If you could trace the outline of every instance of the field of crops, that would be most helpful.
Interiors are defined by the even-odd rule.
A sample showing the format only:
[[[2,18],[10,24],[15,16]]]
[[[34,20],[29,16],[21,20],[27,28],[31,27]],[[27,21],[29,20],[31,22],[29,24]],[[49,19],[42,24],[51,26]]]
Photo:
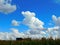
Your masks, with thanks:
[[[60,45],[60,39],[52,40],[54,39],[48,39],[42,38],[41,40],[35,39],[37,40],[21,40],[11,41],[13,40],[9,41],[5,41],[7,40],[4,41],[1,41],[0,39],[0,45]]]

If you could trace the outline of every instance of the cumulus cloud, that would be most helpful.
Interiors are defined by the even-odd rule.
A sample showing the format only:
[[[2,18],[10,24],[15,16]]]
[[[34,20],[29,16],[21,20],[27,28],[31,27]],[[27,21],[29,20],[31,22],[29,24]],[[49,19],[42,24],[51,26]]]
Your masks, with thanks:
[[[57,34],[58,36],[56,37],[60,38],[60,34],[59,36],[60,32],[60,17],[56,17],[55,15],[52,16],[53,22],[54,22],[58,33]]]
[[[0,0],[0,12],[7,14],[8,13],[14,12],[16,9],[16,5],[12,5],[8,2],[11,2],[11,0]]]
[[[43,31],[31,30],[29,30],[27,31],[23,34],[28,35],[23,38],[27,37],[25,38],[37,39],[41,39],[43,37],[47,37],[45,35],[47,34]]]
[[[14,37],[21,37],[25,34],[23,33],[21,33],[17,30],[19,29],[11,28],[12,32]]]
[[[47,29],[47,30],[50,37],[52,36],[54,38],[60,38],[60,34],[59,36],[60,32],[60,17],[56,17],[55,15],[52,15],[52,20],[55,25],[53,25],[55,26]]]
[[[38,34],[42,35],[40,34],[47,34],[43,31],[37,30],[29,30],[25,33],[29,35],[34,35]]]
[[[12,25],[15,26],[19,26],[20,24],[20,22],[15,20],[12,20]]]
[[[41,31],[44,30],[44,26],[43,28],[44,23],[45,22],[43,22],[34,16],[37,15],[33,12],[28,11],[24,12],[24,10],[22,13],[24,17],[25,17],[21,23],[29,27],[29,30],[23,33],[24,32],[19,32],[18,29],[13,28],[9,29],[13,32],[0,32],[1,38],[0,36],[0,40],[16,40],[16,38],[22,37],[20,38],[25,38],[38,39],[42,39],[40,38],[44,37],[45,33],[46,35],[45,31]],[[12,25],[15,26],[19,26],[20,25],[20,21],[12,20]],[[5,34],[6,34],[6,35],[5,36]],[[42,37],[42,35],[43,35],[43,36]]]
[[[35,13],[34,12],[26,11],[27,12],[22,11],[21,13],[22,13],[24,17],[29,18],[30,17],[34,17],[35,15]]]
[[[12,31],[10,32],[0,32],[0,40],[16,40],[16,38],[21,38],[19,37],[23,38],[27,38],[36,39],[41,39],[43,37],[48,38],[52,37],[53,39],[58,38],[60,38],[60,34],[59,36],[60,32],[60,17],[56,17],[54,14],[52,17],[52,19],[55,24],[53,27],[51,27],[45,28],[44,26],[44,22],[35,17],[36,14],[34,12],[26,11],[24,12],[23,10],[22,14],[24,17],[24,18],[21,22],[21,23],[19,21],[13,20],[12,21],[12,25],[14,26],[18,26],[22,23],[22,24],[28,26],[29,28],[27,31],[23,32],[19,32],[19,30],[14,28],[9,29]]]
[[[18,29],[13,28],[9,29],[12,31],[10,32],[0,32],[0,40],[17,40],[15,39],[20,37],[23,38],[24,34],[24,33],[19,32]]]
[[[24,18],[22,23],[26,25],[30,28],[33,29],[33,28],[36,29],[42,29],[44,24],[44,22],[43,22],[34,16],[37,15],[33,12],[28,11],[24,12],[23,10],[22,15],[26,18]]]
[[[23,24],[29,27],[29,30],[24,34],[29,35],[31,35],[29,37],[33,38],[37,39],[35,38],[40,38],[44,36],[41,36],[47,34],[43,31],[41,31],[46,29],[43,27],[44,23],[45,22],[43,22],[34,16],[37,15],[33,12],[27,11],[23,12],[25,11],[22,11],[22,15],[25,17],[22,22]],[[39,35],[40,35],[40,36],[39,37]],[[35,37],[34,38],[34,36],[35,36]]]
[[[17,37],[28,38],[28,37],[32,39],[39,39],[45,36],[46,32],[45,34],[45,31],[42,30],[45,30],[43,26],[44,24],[44,22],[43,22],[34,16],[37,15],[33,12],[28,11],[24,12],[24,10],[22,13],[25,18],[24,18],[22,22],[21,20],[21,23],[29,27],[29,30],[23,33],[24,34],[20,33],[19,32],[17,29],[11,28],[11,29],[13,33],[12,35],[15,37]],[[12,20],[12,25],[14,26],[18,26],[20,23],[18,21],[14,20]],[[43,35],[43,36],[42,37],[42,35]]]
[[[31,34],[28,34],[28,33],[19,32],[18,29],[15,28],[12,28],[10,29],[11,30],[11,32],[0,32],[0,40],[16,40],[16,38],[31,38],[31,39],[41,39],[44,36],[45,32],[42,31],[40,33],[33,34],[29,32]],[[42,33],[40,34],[40,33]],[[34,31],[35,31],[35,30]],[[43,36],[42,35],[43,35]]]
[[[52,18],[56,26],[60,26],[60,17],[55,17],[57,16],[53,15]]]

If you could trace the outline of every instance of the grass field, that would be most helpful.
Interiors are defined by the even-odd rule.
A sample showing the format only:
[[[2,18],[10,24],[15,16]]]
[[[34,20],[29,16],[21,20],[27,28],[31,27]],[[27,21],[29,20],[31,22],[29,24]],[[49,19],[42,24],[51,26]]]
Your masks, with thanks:
[[[52,38],[48,39],[42,38],[41,40],[35,39],[37,40],[18,40],[13,41],[11,40],[9,41],[3,40],[4,41],[0,40],[0,45],[60,45],[60,39],[57,39],[53,40]]]

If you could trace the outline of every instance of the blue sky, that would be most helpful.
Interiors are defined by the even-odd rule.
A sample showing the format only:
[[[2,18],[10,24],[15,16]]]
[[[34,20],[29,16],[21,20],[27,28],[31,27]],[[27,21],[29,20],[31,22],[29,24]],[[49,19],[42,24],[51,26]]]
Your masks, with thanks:
[[[30,11],[36,13],[36,17],[41,20],[46,24],[44,25],[46,28],[50,26],[47,26],[50,24],[48,24],[52,19],[52,15],[56,15],[57,17],[60,16],[60,6],[59,2],[57,3],[56,4],[56,0],[12,0],[11,4],[12,3],[14,6],[15,4],[17,8],[14,12],[6,14],[0,12],[0,32],[9,32],[10,30],[8,29],[13,28],[18,28],[20,32],[21,31],[24,31],[28,29],[28,27],[24,25],[20,24],[22,25],[15,27],[17,26],[13,26],[12,27],[11,22],[13,19],[20,21],[21,21],[25,18],[24,17],[21,13],[23,11]]]

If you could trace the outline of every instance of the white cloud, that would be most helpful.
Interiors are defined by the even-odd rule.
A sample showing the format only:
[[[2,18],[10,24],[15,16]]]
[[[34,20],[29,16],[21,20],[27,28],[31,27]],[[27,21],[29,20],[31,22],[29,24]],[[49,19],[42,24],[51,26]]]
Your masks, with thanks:
[[[22,23],[30,28],[29,29],[29,30],[24,33],[19,32],[17,29],[13,28],[10,29],[12,32],[7,33],[9,32],[5,33],[1,32],[4,33],[0,35],[2,35],[0,39],[1,39],[5,40],[4,39],[8,40],[13,39],[14,40],[18,37],[26,38],[31,37],[29,38],[35,38],[33,39],[44,37],[41,35],[43,35],[47,34],[43,31],[41,31],[45,28],[43,27],[44,23],[42,21],[35,17],[35,13],[34,12],[26,11],[27,12],[22,12],[23,16],[25,17],[21,23]],[[15,20],[12,20],[12,25],[15,26],[19,26],[20,22]],[[6,34],[6,35],[5,36],[5,34]],[[34,36],[35,36],[36,37],[34,37]]]
[[[23,38],[24,34],[24,33],[19,32],[18,29],[13,28],[9,29],[13,32],[0,32],[0,40],[17,40],[15,39],[19,37]]]
[[[11,29],[14,37],[21,37],[25,34],[19,32],[18,29],[12,28]]]
[[[37,18],[35,17],[35,13],[33,12],[28,11],[24,12],[24,10],[22,13],[25,18],[24,18],[22,23],[28,26],[29,28],[34,29],[42,29],[44,24],[44,22],[43,22]]]
[[[56,26],[60,26],[60,17],[55,17],[57,16],[53,15],[52,18]]]
[[[29,30],[25,33],[28,35],[34,35],[38,34],[36,35],[41,34],[39,35],[45,34],[43,35],[47,34],[43,31],[37,30]]]
[[[41,39],[43,37],[47,37],[45,35],[47,34],[43,31],[33,30],[29,30],[24,33],[24,34],[28,36],[24,36],[27,38],[36,39]]]
[[[6,14],[9,13],[14,12],[16,9],[16,5],[11,5],[9,2],[9,0],[0,0],[0,12],[2,12]]]
[[[23,24],[29,27],[29,30],[26,32],[26,35],[30,35],[29,37],[31,37],[32,38],[33,37],[33,38],[35,38],[34,36],[37,35],[37,37],[39,37],[39,35],[41,35],[41,37],[44,37],[42,35],[45,35],[46,33],[44,31],[41,31],[46,29],[43,26],[44,25],[44,22],[41,21],[42,21],[35,17],[36,14],[34,12],[26,11],[25,12],[24,11],[22,13],[23,16],[25,17],[22,22]],[[32,37],[31,36],[32,36]]]
[[[36,16],[35,15],[35,13],[33,12],[27,11],[25,12],[23,11],[21,12],[25,18],[28,18]]]
[[[43,26],[44,25],[44,22],[42,22],[42,21],[35,17],[36,14],[34,12],[26,11],[26,12],[23,11],[22,13],[25,18],[23,19],[23,24],[27,26],[30,28],[29,31],[27,31],[27,34],[31,36],[31,35],[42,35],[42,37],[46,37],[46,35],[45,34],[48,34],[48,36],[47,37],[51,37],[52,36],[53,39],[55,39],[55,37],[58,37],[58,35],[59,33],[55,33],[58,32],[59,29],[60,29],[59,25],[60,26],[60,17],[57,18],[55,15],[52,16],[52,18],[55,24],[55,26],[51,28],[48,28],[46,29]],[[47,31],[47,32],[44,32]],[[46,30],[44,31],[44,30]],[[33,13],[33,14],[32,14]],[[55,34],[55,35],[54,35]],[[54,36],[53,35],[54,35]]]
[[[55,24],[55,26],[59,26],[60,28],[60,17],[56,17],[54,14],[52,17],[53,21]]]
[[[46,32],[48,35],[47,37],[50,37],[48,38],[52,37],[53,39],[58,38],[60,38],[60,34],[59,36],[60,32],[60,30],[59,32],[60,27],[56,26],[57,27],[52,27],[47,29]]]
[[[37,15],[33,12],[27,11],[24,12],[23,10],[22,15],[26,18],[23,19],[22,23],[30,28],[29,29],[29,30],[24,33],[27,35],[29,35],[30,38],[35,39],[39,39],[43,37],[45,37],[46,33],[46,32],[42,30],[47,30],[43,27],[44,23],[45,22],[43,22],[34,16]]]
[[[15,20],[12,20],[12,25],[15,26],[19,26],[20,24],[20,22]]]
[[[60,37],[60,17],[55,17],[57,16],[53,15],[52,18],[55,24],[55,26],[57,26],[58,31],[57,29],[58,35],[57,33],[59,39]]]
[[[13,28],[9,29],[13,32],[0,32],[0,40],[16,40],[16,38],[21,38],[19,37],[23,38],[27,38],[36,39],[40,39],[44,36],[45,32],[41,31],[41,35],[39,32],[39,34],[35,33],[37,34],[29,34],[29,35],[25,33],[19,32],[18,29]],[[43,36],[42,37],[42,35],[43,35]]]
[[[56,27],[48,28],[48,31],[55,31],[53,30],[57,31],[59,28],[57,25]]]
[[[24,10],[22,13],[24,17],[25,17],[21,23],[19,21],[13,20],[12,21],[12,25],[14,26],[18,26],[22,23],[24,25],[28,26],[30,28],[25,32],[19,32],[18,29],[13,28],[9,29],[13,32],[0,32],[0,40],[10,40],[10,39],[14,40],[18,37],[24,38],[28,38],[28,37],[32,39],[41,39],[43,37],[48,38],[52,36],[53,39],[58,38],[60,38],[60,34],[59,36],[60,32],[60,17],[56,17],[55,15],[52,16],[53,22],[56,24],[52,27],[50,27],[45,29],[43,25],[44,25],[44,22],[43,22],[34,16],[37,15],[33,12],[28,11],[24,12]]]
[[[52,19],[54,26],[52,27],[47,28],[46,33],[49,35],[46,37],[52,37],[53,39],[58,38],[60,38],[60,17],[56,17],[55,15],[52,15]]]

